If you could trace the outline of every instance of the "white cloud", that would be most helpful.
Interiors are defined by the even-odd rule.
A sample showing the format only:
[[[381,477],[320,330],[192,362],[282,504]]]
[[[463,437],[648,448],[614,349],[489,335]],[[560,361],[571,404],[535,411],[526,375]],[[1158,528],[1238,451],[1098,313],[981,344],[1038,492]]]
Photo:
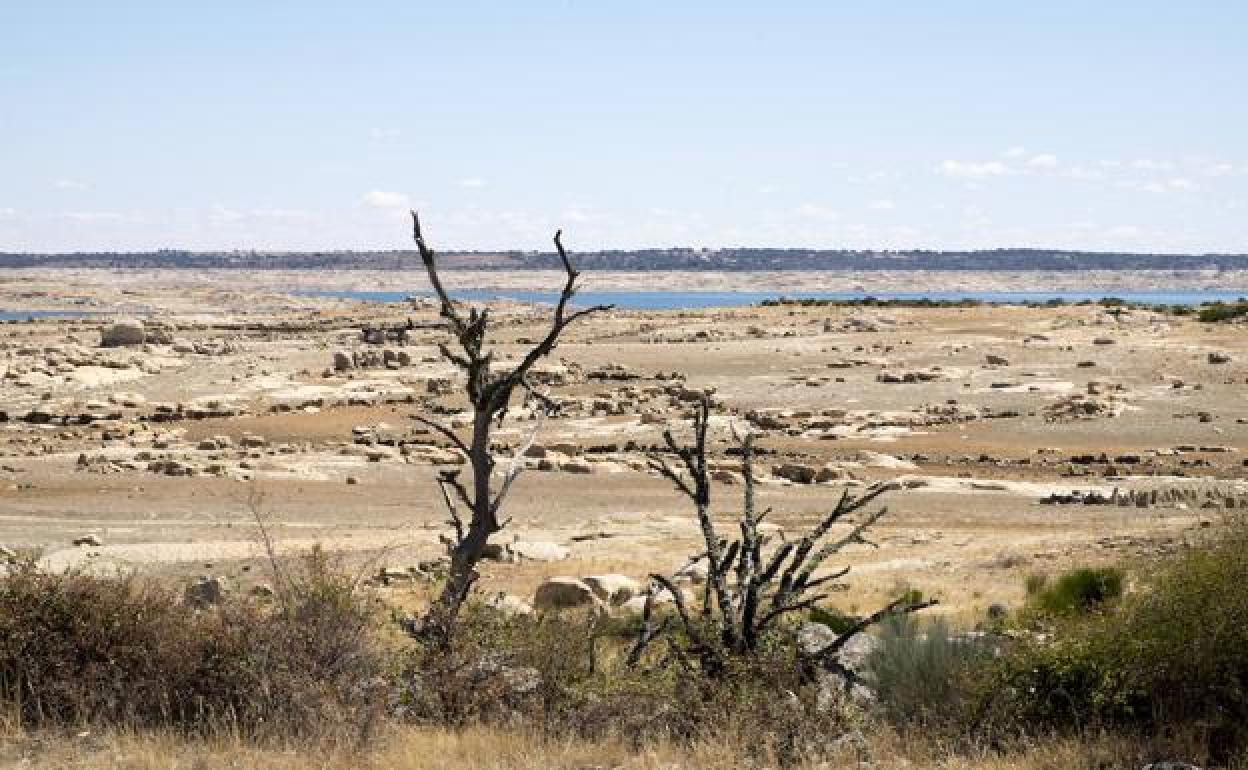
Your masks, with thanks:
[[[125,215],[116,212],[98,211],[76,211],[74,212],[65,212],[61,216],[67,219],[78,222],[115,222],[125,220]]]
[[[1105,235],[1114,239],[1132,239],[1139,238],[1142,234],[1141,228],[1131,225],[1119,225],[1106,229]]]
[[[1223,162],[1209,164],[1204,170],[1204,174],[1208,176],[1218,177],[1219,176],[1226,176],[1232,174],[1235,170],[1232,164]]]
[[[998,161],[975,162],[952,160],[945,160],[937,168],[937,173],[956,178],[967,178],[974,179],[1006,175],[1010,170],[1006,165]]]
[[[260,208],[253,209],[248,212],[250,216],[258,218],[276,220],[306,220],[312,217],[309,212],[301,210],[276,208]]]
[[[1167,161],[1144,158],[1131,161],[1129,165],[1133,168],[1139,170],[1160,170],[1158,171],[1172,170],[1174,166],[1173,162]]]
[[[221,204],[217,204],[211,207],[210,214],[210,219],[215,223],[231,223],[236,222],[242,219],[244,215],[240,212]]]
[[[1186,178],[1179,177],[1166,180],[1144,182],[1122,182],[1119,186],[1129,189],[1156,194],[1162,194],[1179,191],[1191,191],[1197,189],[1197,184]]]
[[[10,207],[0,207],[0,218],[11,218],[15,217],[17,213],[15,208]]]
[[[877,200],[869,204],[869,208],[873,210],[883,211],[886,210],[891,210],[895,208],[894,202],[890,200]]]
[[[1038,154],[1028,160],[1027,165],[1032,168],[1041,169],[1050,169],[1055,168],[1058,164],[1057,157],[1052,154]]]
[[[810,203],[803,203],[796,208],[795,212],[798,216],[813,219],[834,220],[839,219],[839,213],[835,210],[822,204]]]
[[[386,210],[410,208],[410,199],[406,194],[397,192],[374,190],[365,194],[362,199],[362,203],[366,206],[373,208]]]
[[[88,185],[84,182],[72,179],[61,179],[54,182],[53,186],[58,189],[63,190],[79,191],[88,189]]]
[[[1072,166],[1061,175],[1071,179],[1082,180],[1099,180],[1105,178],[1105,172],[1095,169],[1089,169],[1083,166]]]
[[[396,128],[372,128],[369,133],[371,138],[375,140],[384,140],[397,138],[401,133],[400,129]]]
[[[595,219],[595,215],[581,207],[575,206],[571,206],[564,209],[561,214],[561,219],[568,222],[579,224],[587,223]]]
[[[486,181],[478,177],[470,177],[460,180],[458,183],[459,186],[464,188],[473,189],[483,188],[487,185]]]
[[[873,184],[883,182],[899,176],[897,173],[884,170],[876,170],[863,174],[851,174],[846,177],[846,182],[854,184]]]
[[[1013,146],[1002,153],[1002,156],[1006,158],[1020,158],[1026,155],[1027,151],[1025,147],[1019,146]]]

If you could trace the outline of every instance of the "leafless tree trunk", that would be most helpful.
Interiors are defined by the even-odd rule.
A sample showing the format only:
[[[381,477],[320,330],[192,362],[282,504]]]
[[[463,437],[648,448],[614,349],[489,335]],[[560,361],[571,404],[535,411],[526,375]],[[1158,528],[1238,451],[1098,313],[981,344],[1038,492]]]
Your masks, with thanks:
[[[438,345],[441,355],[464,374],[464,388],[473,412],[471,435],[466,440],[445,425],[426,418],[416,418],[438,432],[467,457],[471,478],[465,484],[458,470],[442,471],[439,482],[449,513],[454,536],[449,545],[450,565],[445,586],[420,622],[417,631],[443,643],[448,643],[458,612],[479,574],[475,570],[491,537],[507,524],[498,517],[506,497],[523,468],[520,449],[496,488],[491,482],[496,463],[490,452],[492,430],[503,421],[514,392],[518,389],[539,400],[548,412],[554,404],[533,389],[528,377],[533,366],[553,351],[565,329],[576,320],[611,307],[594,306],[574,311],[569,310],[579,274],[574,268],[561,242],[561,230],[554,235],[554,245],[567,275],[545,336],[524,354],[519,363],[510,368],[495,369],[494,351],[487,347],[489,309],[469,308],[466,316],[448,294],[438,274],[434,251],[428,247],[423,235],[418,214],[412,210],[413,236],[431,285],[440,302],[440,314],[446,321],[453,340]],[[459,509],[467,511],[467,521]]]
[[[725,655],[747,655],[755,651],[765,634],[785,615],[810,609],[830,596],[850,570],[848,566],[816,577],[816,573],[830,557],[852,544],[872,544],[865,537],[866,531],[886,514],[887,508],[876,509],[851,522],[849,516],[865,509],[884,493],[897,487],[892,483],[875,484],[856,497],[845,490],[834,506],[807,534],[771,550],[760,526],[770,511],[756,511],[753,463],[754,434],[739,437],[744,484],[743,507],[738,523],[740,538],[729,541],[717,534],[710,510],[710,482],[707,465],[707,434],[710,420],[709,400],[703,397],[693,419],[694,443],[685,447],[677,443],[670,430],[663,434],[669,453],[681,462],[675,467],[662,456],[651,457],[651,465],[693,501],[706,550],[694,560],[707,559],[708,571],[698,619],[693,616],[674,580],[656,573],[643,612],[643,623],[629,660],[636,664],[647,646],[667,628],[655,624],[653,606],[658,591],[669,592],[684,633],[686,655],[698,658],[704,673],[713,675],[722,669]],[[835,670],[835,654],[858,633],[890,616],[918,611],[937,603],[933,600],[914,602],[899,599],[853,626],[819,654],[819,662]],[[849,525],[835,538],[832,530],[839,524]]]

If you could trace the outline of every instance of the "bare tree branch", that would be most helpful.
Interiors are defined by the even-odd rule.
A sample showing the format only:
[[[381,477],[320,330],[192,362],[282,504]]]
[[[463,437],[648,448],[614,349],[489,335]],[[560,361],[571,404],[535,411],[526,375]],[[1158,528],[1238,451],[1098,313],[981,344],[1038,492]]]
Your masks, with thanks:
[[[470,450],[460,437],[449,428],[437,422],[422,416],[416,415],[411,418],[433,429],[451,441],[454,446],[466,456],[469,454]]]
[[[441,356],[459,370],[464,378],[463,387],[473,410],[471,438],[466,440],[448,428],[426,417],[415,418],[436,431],[465,455],[472,476],[469,484],[460,483],[457,473],[443,473],[439,481],[457,536],[450,549],[451,562],[442,592],[418,625],[419,630],[444,645],[449,644],[453,624],[477,577],[476,568],[491,537],[508,523],[499,521],[500,508],[523,470],[523,458],[540,428],[540,418],[526,444],[515,453],[500,485],[495,490],[492,476],[496,461],[491,451],[491,434],[506,416],[515,388],[523,389],[543,404],[545,411],[553,413],[554,401],[533,389],[527,378],[531,367],[554,350],[561,335],[572,322],[608,308],[597,306],[569,313],[568,308],[575,291],[578,274],[562,244],[561,233],[555,235],[555,245],[567,276],[546,333],[513,368],[494,372],[495,356],[486,346],[491,316],[488,308],[469,307],[466,312],[451,298],[439,275],[435,253],[426,242],[417,211],[411,211],[413,237],[432,288],[440,305],[440,315],[446,320],[451,339],[438,345]],[[457,501],[469,513],[464,521]]]
[[[695,558],[693,564],[705,557],[709,569],[703,591],[700,623],[696,625],[673,583],[661,575],[652,575],[652,583],[672,591],[685,636],[681,640],[669,634],[668,642],[674,654],[689,652],[701,661],[702,673],[713,677],[724,670],[725,655],[752,655],[784,616],[813,609],[845,586],[836,582],[850,573],[848,566],[815,578],[815,574],[829,557],[852,544],[870,544],[864,533],[886,515],[885,507],[864,515],[838,538],[831,538],[833,529],[898,485],[891,483],[877,484],[856,497],[846,489],[833,506],[799,540],[783,543],[767,554],[768,539],[759,526],[770,509],[758,514],[753,466],[754,435],[733,433],[739,445],[744,483],[742,511],[737,521],[740,538],[729,543],[718,536],[711,517],[707,437],[709,422],[709,400],[704,398],[692,418],[694,438],[690,445],[680,445],[670,431],[663,432],[667,451],[681,461],[679,469],[662,457],[650,456],[650,466],[692,500],[703,537],[704,552]],[[935,601],[910,603],[900,599],[856,624],[848,633],[837,638],[834,649],[820,661],[830,670],[845,668],[835,661],[835,654],[853,635],[891,615],[917,611],[932,605]],[[636,658],[661,630],[647,619],[635,644]],[[710,644],[705,634],[717,631],[718,644]]]

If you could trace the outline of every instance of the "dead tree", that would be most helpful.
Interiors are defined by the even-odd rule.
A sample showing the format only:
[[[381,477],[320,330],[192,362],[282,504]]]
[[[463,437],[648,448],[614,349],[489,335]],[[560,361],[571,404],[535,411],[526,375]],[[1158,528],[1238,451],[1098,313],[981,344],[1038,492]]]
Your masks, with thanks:
[[[438,345],[441,355],[464,374],[464,389],[472,410],[471,434],[466,440],[444,424],[422,417],[415,418],[444,436],[452,446],[465,455],[471,478],[465,484],[458,470],[442,471],[438,481],[449,513],[453,534],[448,543],[450,562],[445,585],[417,626],[417,632],[444,643],[448,642],[459,610],[478,576],[476,569],[491,536],[500,531],[508,522],[500,520],[500,511],[510,489],[523,469],[521,447],[497,485],[491,482],[496,463],[491,453],[491,434],[505,417],[514,393],[518,390],[537,400],[544,411],[554,410],[553,402],[533,388],[528,377],[534,365],[553,351],[564,331],[576,320],[611,307],[594,306],[572,311],[568,308],[575,293],[578,274],[561,242],[561,230],[554,235],[554,245],[567,275],[545,336],[525,353],[519,363],[509,368],[496,367],[494,350],[487,346],[490,316],[488,308],[469,307],[466,314],[451,298],[439,278],[435,256],[423,237],[417,211],[411,211],[414,239],[452,339]],[[467,513],[467,521],[460,511],[460,505]]]
[[[883,506],[851,521],[849,517],[868,508],[882,494],[897,487],[895,483],[878,483],[856,496],[845,490],[831,510],[801,537],[773,548],[760,528],[771,509],[759,513],[756,508],[753,458],[755,437],[752,433],[739,437],[743,486],[743,507],[738,521],[739,537],[730,541],[717,533],[711,512],[711,488],[707,460],[707,436],[710,419],[709,400],[703,397],[693,418],[694,444],[680,446],[669,429],[663,433],[668,453],[680,461],[675,467],[662,455],[651,456],[650,465],[693,501],[705,548],[693,561],[707,560],[707,574],[696,616],[672,578],[654,573],[643,611],[642,627],[629,658],[634,666],[652,641],[666,634],[676,659],[687,665],[696,657],[703,673],[713,676],[723,670],[726,656],[749,656],[781,619],[793,613],[807,611],[846,586],[838,581],[850,574],[849,566],[817,575],[827,560],[852,544],[875,545],[865,538],[866,531],[888,513]],[[817,654],[815,662],[846,675],[834,657],[854,636],[888,617],[914,612],[933,605],[935,601],[911,601],[903,597],[860,621]],[[660,593],[670,596],[674,610],[660,625],[655,618],[655,602]],[[680,643],[668,632],[674,616],[681,625]]]

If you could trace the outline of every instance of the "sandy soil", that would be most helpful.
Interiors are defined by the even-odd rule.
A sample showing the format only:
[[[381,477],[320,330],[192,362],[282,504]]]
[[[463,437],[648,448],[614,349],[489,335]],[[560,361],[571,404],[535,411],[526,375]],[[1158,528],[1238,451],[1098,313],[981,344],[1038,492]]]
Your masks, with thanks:
[[[788,537],[816,519],[848,485],[899,477],[911,488],[886,497],[891,513],[876,531],[877,546],[844,554],[857,579],[839,600],[846,608],[865,607],[906,585],[939,596],[946,612],[976,614],[993,602],[1018,603],[1027,573],[1162,553],[1248,497],[1248,343],[1242,326],[1213,326],[1139,310],[1113,316],[1100,307],[933,309],[779,308],[685,312],[613,311],[571,331],[546,370],[551,394],[565,403],[565,416],[543,422],[536,442],[556,470],[540,470],[534,457],[507,504],[513,520],[502,539],[556,543],[569,549],[567,560],[486,564],[482,586],[527,596],[545,576],[673,570],[696,548],[698,536],[687,502],[645,466],[645,449],[657,444],[665,425],[680,433],[689,392],[711,388],[722,406],[715,453],[727,470],[728,423],[761,431],[761,501]],[[284,552],[322,543],[364,569],[415,564],[441,555],[446,514],[433,478],[453,457],[413,419],[460,409],[450,368],[437,359],[433,310],[290,296],[282,288],[420,288],[424,282],[402,275],[185,274],[174,272],[10,271],[0,274],[0,309],[71,307],[150,314],[145,345],[101,348],[100,339],[115,317],[0,323],[0,546],[39,549],[51,568],[141,569],[179,576],[220,573],[244,585],[264,578],[256,514]],[[504,356],[514,356],[543,329],[541,311],[519,305],[498,305],[495,337]],[[369,345],[360,340],[359,325],[398,324],[411,317],[419,325],[406,344]],[[1142,504],[1041,504],[1049,494],[1142,491]],[[737,274],[665,278],[665,287],[760,288]],[[501,456],[522,442],[536,423],[520,405],[499,438]],[[653,275],[586,276],[590,288],[653,287]],[[394,364],[334,371],[334,354],[380,357],[389,348]],[[940,288],[1021,288],[1008,276],[980,276]],[[726,517],[738,508],[740,486],[719,484],[714,508]],[[784,465],[833,471],[825,484],[785,479]],[[534,286],[538,276],[490,275],[501,286]],[[826,274],[808,274],[801,288],[838,288]],[[71,545],[87,533],[99,537],[100,546]]]

